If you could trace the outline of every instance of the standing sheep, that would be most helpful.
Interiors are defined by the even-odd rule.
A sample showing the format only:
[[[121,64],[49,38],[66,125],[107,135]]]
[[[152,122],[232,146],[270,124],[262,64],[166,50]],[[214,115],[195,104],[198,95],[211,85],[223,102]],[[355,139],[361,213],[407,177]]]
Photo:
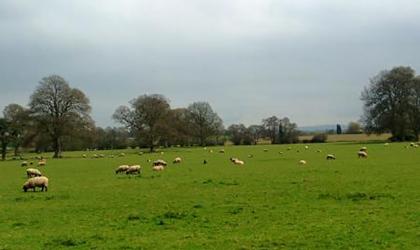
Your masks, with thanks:
[[[173,164],[177,164],[181,163],[182,159],[180,157],[176,157],[173,162]]]
[[[23,188],[24,192],[27,192],[28,189],[33,189],[34,193],[36,191],[36,187],[41,187],[41,191],[48,191],[48,178],[44,176],[40,176],[42,177],[34,177],[29,179],[24,183]]]
[[[152,170],[155,171],[163,171],[164,170],[164,166],[162,165],[156,165],[152,167]]]
[[[37,169],[32,168],[28,168],[27,170],[26,168],[27,177],[29,178],[42,176],[42,173]]]
[[[141,166],[139,165],[132,165],[134,166],[130,166],[126,171],[127,176],[129,174],[139,174],[140,176],[141,172]]]
[[[358,158],[367,158],[368,156],[367,152],[365,151],[359,151],[358,154]]]
[[[334,154],[328,154],[326,157],[327,160],[336,160],[336,158]]]
[[[166,167],[167,165],[167,164],[164,160],[158,159],[160,160],[157,160],[153,162],[153,166],[159,166],[160,165]]]
[[[127,165],[122,165],[118,167],[115,172],[117,174],[126,172],[129,168],[129,166]]]

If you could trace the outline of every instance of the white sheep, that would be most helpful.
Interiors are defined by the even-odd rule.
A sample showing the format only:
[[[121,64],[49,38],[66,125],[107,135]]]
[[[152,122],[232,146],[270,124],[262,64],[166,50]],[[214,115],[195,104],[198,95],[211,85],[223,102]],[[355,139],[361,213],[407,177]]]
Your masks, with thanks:
[[[41,187],[41,191],[48,191],[48,178],[44,176],[39,176],[41,177],[34,177],[29,179],[23,184],[23,188],[24,192],[27,192],[28,189],[33,189],[34,193],[36,187]]]
[[[155,171],[163,171],[164,170],[164,166],[162,165],[156,165],[152,167],[152,170]]]
[[[28,162],[27,161],[23,161],[21,164],[21,167],[25,167],[28,166]]]
[[[359,151],[358,153],[358,157],[361,158],[367,158],[368,156],[367,152],[365,151]]]
[[[328,154],[326,157],[327,160],[336,160],[336,158],[334,154]]]
[[[363,146],[365,147],[363,147],[358,151],[367,152],[367,147]]]
[[[157,160],[153,162],[153,166],[159,166],[159,165],[163,166],[167,166],[167,164],[164,160],[158,159],[160,160]]]
[[[181,163],[182,159],[180,157],[176,157],[173,162],[175,164]]]
[[[225,153],[225,151],[226,150],[223,149],[219,150],[219,153]]]
[[[85,154],[82,155],[83,158],[87,158],[87,155]]]
[[[129,168],[129,166],[127,165],[122,165],[118,167],[115,172],[117,174],[126,172]]]
[[[308,163],[304,160],[300,160],[299,163],[301,165],[305,165]]]
[[[240,160],[237,158],[230,158],[230,161],[236,165],[244,165],[244,161]]]
[[[38,169],[32,168],[28,168],[27,170],[26,168],[27,177],[30,178],[35,177],[42,176],[42,174]]]
[[[126,174],[141,174],[141,166],[139,165],[132,165],[134,166],[130,166],[126,171]]]
[[[307,150],[309,149],[309,146],[307,145],[306,144],[304,148]]]
[[[46,161],[44,158],[42,161],[41,159],[38,163],[38,166],[45,166],[46,165]]]

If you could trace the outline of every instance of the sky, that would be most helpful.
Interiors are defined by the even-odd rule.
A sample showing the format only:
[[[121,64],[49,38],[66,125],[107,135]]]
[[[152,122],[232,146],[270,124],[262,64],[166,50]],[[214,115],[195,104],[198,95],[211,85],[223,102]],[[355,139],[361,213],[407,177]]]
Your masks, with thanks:
[[[356,0],[348,1],[326,0],[155,0],[146,1],[138,0],[45,0],[41,1],[1,0],[0,5],[0,109],[11,103],[27,105],[31,94],[43,77],[54,74],[64,77],[72,87],[81,89],[89,97],[92,108],[92,116],[99,126],[118,126],[111,118],[116,108],[143,94],[164,94],[173,108],[184,107],[196,101],[208,101],[226,125],[234,123],[259,124],[263,118],[273,115],[287,117],[301,126],[343,123],[359,119],[362,113],[361,91],[371,78],[383,70],[402,65],[409,66],[420,72],[420,5],[417,0]]]

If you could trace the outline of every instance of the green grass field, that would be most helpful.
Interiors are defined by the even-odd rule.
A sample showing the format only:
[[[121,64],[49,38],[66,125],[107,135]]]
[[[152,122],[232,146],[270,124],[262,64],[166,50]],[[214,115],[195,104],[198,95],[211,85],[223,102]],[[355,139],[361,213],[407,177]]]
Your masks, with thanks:
[[[1,175],[0,190],[0,249],[240,249],[420,249],[420,148],[404,148],[408,144],[367,144],[369,159],[358,159],[356,153],[362,145],[353,143],[312,144],[307,151],[303,145],[292,145],[292,151],[281,145],[241,146],[225,147],[226,154],[216,152],[222,147],[213,148],[214,154],[202,148],[165,150],[164,154],[144,154],[140,156],[134,151],[126,151],[126,157],[95,159],[82,159],[82,152],[64,153],[65,158],[57,160],[49,159],[46,167],[40,168],[50,181],[49,192],[22,192],[22,184],[26,181],[25,168],[20,167],[20,161],[0,162]],[[121,164],[141,164],[144,172],[140,178],[114,174],[114,169]],[[147,161],[161,158],[171,162],[177,155],[183,158],[183,163],[176,165],[170,164],[163,172],[155,173]],[[242,167],[232,165],[228,158],[233,156],[245,160],[246,164]],[[326,153],[335,153],[336,161],[325,161]],[[307,161],[307,165],[298,165],[298,161],[303,159]],[[201,164],[204,159],[208,161],[207,165]],[[247,154],[253,154],[254,158],[248,158]]]

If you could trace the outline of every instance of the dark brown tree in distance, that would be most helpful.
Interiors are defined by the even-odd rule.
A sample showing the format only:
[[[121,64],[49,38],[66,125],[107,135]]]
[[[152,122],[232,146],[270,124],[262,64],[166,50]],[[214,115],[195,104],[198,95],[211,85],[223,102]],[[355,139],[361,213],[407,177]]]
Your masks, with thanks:
[[[84,119],[89,119],[89,113],[91,109],[89,103],[88,99],[83,92],[75,88],[71,88],[67,82],[61,76],[55,75],[51,75],[42,79],[35,91],[31,96],[29,105],[30,107],[31,114],[35,121],[41,124],[48,134],[52,142],[52,146],[54,151],[54,158],[60,157],[62,148],[62,138],[70,133],[72,126]]]
[[[167,130],[168,122],[168,116],[170,109],[169,101],[163,95],[155,94],[150,95],[143,95],[130,101],[130,107],[125,106],[121,106],[114,112],[113,119],[126,126],[132,134],[139,138],[143,139],[153,153],[155,147]]]

